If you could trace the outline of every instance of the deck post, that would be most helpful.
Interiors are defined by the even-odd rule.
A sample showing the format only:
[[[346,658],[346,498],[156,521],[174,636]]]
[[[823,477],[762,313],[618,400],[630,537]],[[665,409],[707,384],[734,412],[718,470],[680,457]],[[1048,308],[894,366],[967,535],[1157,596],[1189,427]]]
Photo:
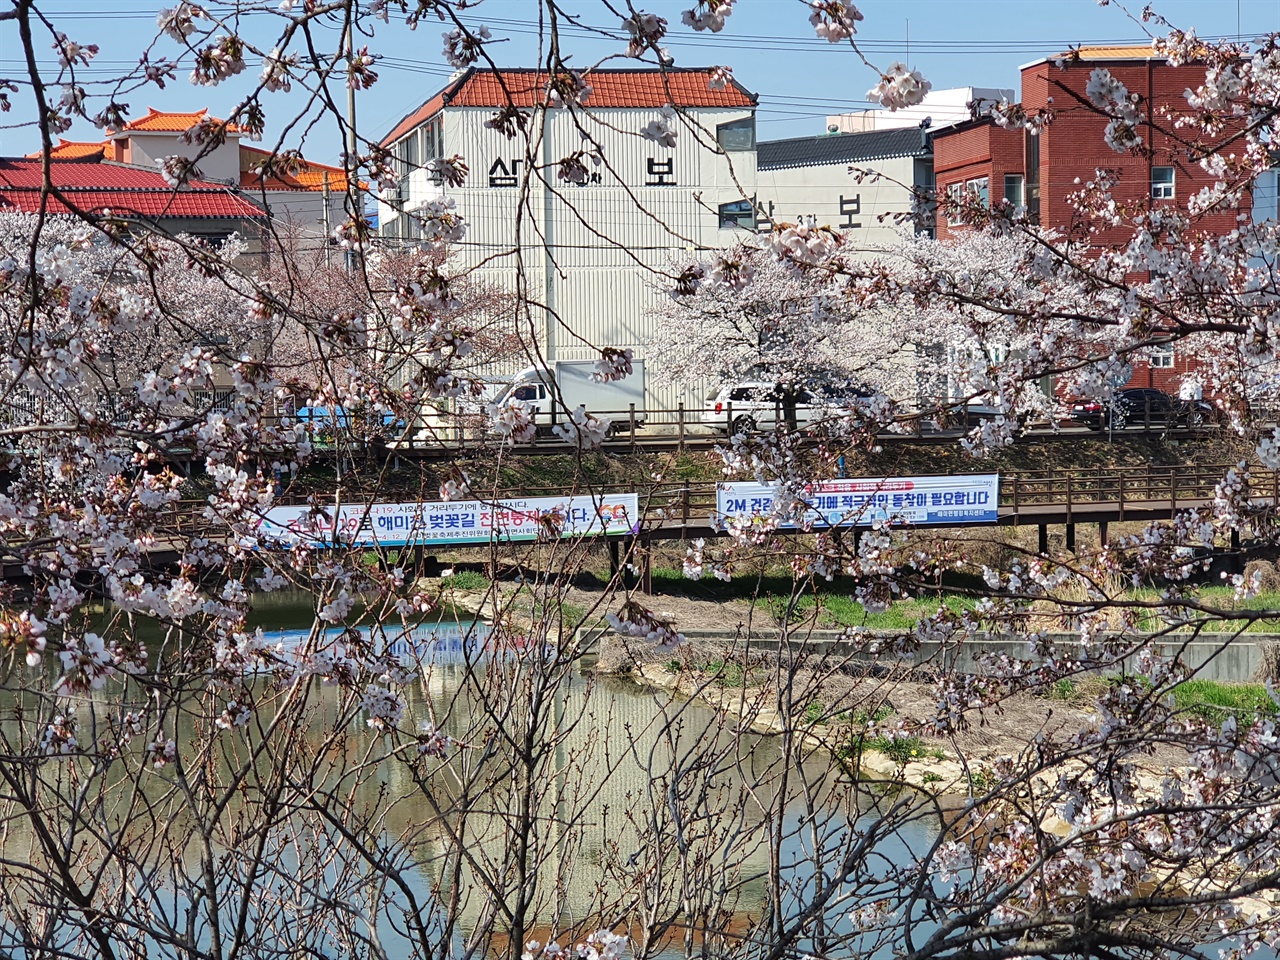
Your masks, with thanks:
[[[1100,545],[1104,547],[1108,544],[1108,529],[1109,525],[1107,521],[1100,521],[1098,525]]]
[[[620,569],[623,588],[628,591],[636,587],[635,564],[637,558],[636,539],[633,535],[623,538],[625,548],[622,552]]]
[[[682,399],[678,405],[678,447],[680,455],[685,452],[685,406]]]
[[[1048,551],[1048,528],[1046,523],[1040,523],[1038,526],[1038,553],[1041,555],[1047,555]]]
[[[1065,527],[1066,543],[1066,549],[1073,553],[1076,551],[1076,531],[1074,522],[1068,522]]]
[[[641,581],[640,588],[643,593],[647,595],[653,595],[652,566],[652,554],[650,541],[646,538],[642,552],[641,559]]]

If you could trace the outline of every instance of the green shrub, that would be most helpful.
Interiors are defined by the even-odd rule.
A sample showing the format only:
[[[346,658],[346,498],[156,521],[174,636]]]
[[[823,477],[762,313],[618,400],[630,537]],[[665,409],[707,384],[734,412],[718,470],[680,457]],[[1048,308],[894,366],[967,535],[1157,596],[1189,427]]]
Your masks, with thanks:
[[[463,570],[442,578],[442,583],[449,588],[456,590],[487,590],[491,582],[479,572]]]
[[[1200,679],[1191,679],[1183,682],[1174,687],[1172,692],[1175,709],[1192,713],[1200,717],[1210,724],[1219,725],[1229,716],[1235,716],[1240,725],[1250,725],[1260,716],[1274,716],[1279,712],[1263,684],[1229,683]]]

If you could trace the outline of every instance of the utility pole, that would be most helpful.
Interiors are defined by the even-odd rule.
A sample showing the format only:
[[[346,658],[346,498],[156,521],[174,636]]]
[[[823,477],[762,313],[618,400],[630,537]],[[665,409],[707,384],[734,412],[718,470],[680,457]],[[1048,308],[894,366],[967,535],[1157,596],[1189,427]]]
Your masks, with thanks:
[[[347,11],[347,20],[345,26],[345,51],[348,65],[347,88],[346,149],[345,167],[347,176],[348,207],[351,216],[358,220],[363,217],[362,199],[359,192],[358,167],[358,142],[356,128],[356,102],[353,70],[355,55],[354,48],[353,23],[356,5],[352,4]],[[347,253],[346,261],[349,270],[354,270],[359,262],[361,253],[353,247]]]
[[[325,257],[325,263],[326,269],[330,264],[330,245],[332,238],[332,228],[330,212],[331,196],[328,170],[323,172],[323,205],[322,214],[323,238],[323,246]]]

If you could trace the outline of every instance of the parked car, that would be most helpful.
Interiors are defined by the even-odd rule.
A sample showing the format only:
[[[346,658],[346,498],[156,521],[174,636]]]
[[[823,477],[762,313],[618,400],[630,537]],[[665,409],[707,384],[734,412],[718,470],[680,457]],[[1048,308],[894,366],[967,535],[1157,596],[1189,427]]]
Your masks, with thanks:
[[[958,430],[967,430],[988,421],[993,421],[1002,416],[1008,416],[996,407],[986,404],[970,401],[966,403],[959,402],[926,408],[918,418],[918,428],[921,433]],[[1026,417],[1020,413],[1013,415],[1015,436],[1026,428]]]
[[[1071,404],[1071,420],[1095,430],[1122,430],[1134,427],[1157,426],[1163,428],[1174,426],[1197,426],[1214,419],[1215,407],[1202,400],[1183,400],[1156,389],[1144,388],[1130,388],[1116,392],[1111,401],[1079,400]]]
[[[565,420],[565,408],[571,411],[580,405],[585,407],[588,413],[608,415],[612,421],[611,433],[628,429],[632,424],[641,428],[647,419],[646,400],[646,371],[643,359],[633,359],[631,374],[619,380],[596,381],[594,361],[556,361],[553,371],[531,367],[515,376],[509,387],[497,395],[497,403],[501,405],[513,399],[529,405],[539,434],[548,435],[556,423]]]
[[[851,404],[856,398],[871,395],[868,391],[858,388],[845,388],[840,396],[803,388],[794,388],[764,381],[739,381],[719,388],[709,399],[709,406],[703,410],[701,420],[704,425],[727,435],[749,432],[774,430],[783,422],[797,429],[803,429],[848,413]]]

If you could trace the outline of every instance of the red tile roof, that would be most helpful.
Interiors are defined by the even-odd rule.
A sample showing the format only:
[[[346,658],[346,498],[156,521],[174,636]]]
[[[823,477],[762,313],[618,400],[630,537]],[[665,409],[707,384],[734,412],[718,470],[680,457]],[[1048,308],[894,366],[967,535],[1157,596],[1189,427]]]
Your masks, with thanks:
[[[121,131],[182,133],[207,118],[216,124],[225,122],[215,118],[208,118],[208,108],[195,112],[162,112],[148,106],[148,114],[125,124]],[[227,124],[228,133],[240,133],[240,128],[234,124]]]
[[[51,157],[59,159],[88,159],[96,157],[100,159],[106,147],[106,143],[74,142],[59,138],[58,144],[51,149]],[[26,155],[27,158],[37,158],[41,157],[41,150]]]
[[[301,190],[319,192],[325,188],[325,176],[328,175],[328,188],[334,192],[345,192],[347,188],[346,172],[343,168],[304,160],[304,168],[293,174],[281,170],[274,171],[265,181],[265,190]],[[249,147],[242,144],[240,148],[241,168],[240,186],[246,190],[260,190],[264,188],[263,177],[252,169],[271,155],[270,151]]]
[[[756,106],[757,98],[734,80],[716,91],[708,85],[714,68],[670,68],[665,70],[651,69],[599,69],[590,71],[585,78],[593,89],[585,104],[586,108],[658,108],[668,104],[680,107],[747,108]],[[384,147],[391,144],[447,106],[498,108],[509,104],[527,108],[545,101],[546,71],[522,68],[494,70],[472,68],[399,122],[380,142]]]
[[[66,204],[50,196],[49,213],[77,212],[95,214],[107,210],[125,216],[134,215],[148,219],[176,218],[191,219],[259,219],[266,215],[261,208],[222,185],[196,179],[176,190],[167,183],[158,171],[106,161],[96,163],[68,160],[51,161],[50,172],[52,183],[65,195]],[[40,207],[41,161],[25,159],[0,159],[0,208],[36,213]]]

